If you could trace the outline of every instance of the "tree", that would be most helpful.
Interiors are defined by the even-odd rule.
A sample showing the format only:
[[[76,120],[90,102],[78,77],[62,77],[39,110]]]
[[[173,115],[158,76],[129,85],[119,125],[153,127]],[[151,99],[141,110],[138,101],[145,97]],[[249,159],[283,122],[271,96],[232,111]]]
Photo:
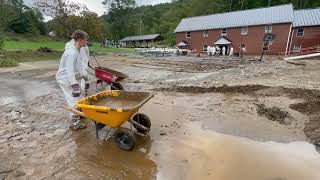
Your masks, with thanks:
[[[45,34],[46,30],[44,20],[41,12],[40,12],[36,9],[31,8],[25,5],[22,0],[0,0],[0,31],[7,31],[19,33],[31,33],[40,34],[38,33]]]
[[[108,12],[108,19],[111,32],[113,39],[118,40],[130,34],[132,34],[135,30],[135,26],[139,25],[139,21],[137,18],[133,18],[132,14],[132,10],[135,6],[136,4],[134,0],[104,0],[102,3],[106,8]]]
[[[20,14],[25,6],[23,6],[23,4],[22,0],[0,0],[0,30],[7,30],[9,24],[17,18]]]
[[[0,50],[2,50],[4,45],[4,37],[2,32],[0,30]]]
[[[45,24],[44,23],[42,14],[37,11],[39,10],[28,8],[20,13],[18,17],[9,23],[8,28],[12,31],[18,33],[29,33],[40,34],[44,35],[46,32]]]
[[[102,3],[107,9],[108,10],[112,12],[120,11],[121,10],[125,10],[131,8],[133,8],[136,4],[135,0],[104,0]]]
[[[87,10],[87,7],[84,5],[79,3],[75,3],[68,0],[49,0],[45,1],[41,0],[37,0],[34,4],[35,6],[48,16],[56,20],[57,23],[62,26],[63,35],[65,38],[69,37],[72,32],[72,28],[68,21],[68,17],[74,15],[79,12],[83,10]]]
[[[83,11],[80,13],[80,17],[81,21],[80,26],[82,28],[78,28],[86,32],[90,35],[90,39],[97,40],[101,40],[102,38],[101,23],[99,18],[97,14],[93,12],[87,11]]]

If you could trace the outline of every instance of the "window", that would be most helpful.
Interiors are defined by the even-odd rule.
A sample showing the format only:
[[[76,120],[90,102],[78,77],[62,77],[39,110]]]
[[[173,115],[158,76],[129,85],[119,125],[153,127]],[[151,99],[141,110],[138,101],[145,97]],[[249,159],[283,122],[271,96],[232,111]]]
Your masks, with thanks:
[[[244,44],[240,44],[241,49],[242,48],[245,48],[247,46]]]
[[[222,29],[221,32],[221,36],[227,36],[227,29]]]
[[[247,35],[248,33],[248,27],[242,27],[241,30],[241,35]]]
[[[206,37],[204,38],[208,37],[208,30],[205,30],[203,33],[203,37]]]
[[[301,44],[294,44],[292,51],[295,52],[300,52],[301,48]]]
[[[272,25],[265,25],[265,33],[272,33]]]
[[[297,30],[297,35],[296,33],[297,37],[302,37],[304,34],[304,29],[302,28],[298,29]]]
[[[186,32],[186,38],[191,38],[191,32]]]
[[[273,39],[272,41],[272,36],[270,35],[271,36],[267,36],[266,39],[269,44],[267,45],[272,45]]]
[[[207,52],[208,47],[209,46],[205,45],[203,47],[203,52]]]

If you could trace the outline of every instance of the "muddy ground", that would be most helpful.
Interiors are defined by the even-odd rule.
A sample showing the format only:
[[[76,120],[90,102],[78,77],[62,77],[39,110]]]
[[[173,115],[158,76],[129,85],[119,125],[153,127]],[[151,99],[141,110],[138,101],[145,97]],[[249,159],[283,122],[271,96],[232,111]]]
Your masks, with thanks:
[[[145,137],[138,137],[137,146],[132,152],[126,152],[118,149],[111,138],[113,130],[106,140],[96,139],[93,122],[86,120],[89,128],[79,131],[69,131],[68,113],[61,108],[65,103],[60,90],[55,83],[54,76],[57,66],[53,66],[54,62],[50,62],[50,67],[35,68],[33,64],[28,65],[31,70],[26,71],[21,67],[0,72],[0,109],[0,179],[176,179],[222,179],[227,180],[242,179],[247,180],[306,179],[319,180],[320,156],[316,149],[320,147],[320,87],[320,60],[305,61],[306,66],[298,66],[284,62],[276,57],[269,57],[259,63],[254,56],[241,61],[234,58],[222,58],[165,57],[161,58],[143,57],[136,55],[108,54],[97,56],[100,65],[129,74],[129,78],[123,82],[124,87],[129,90],[152,92],[155,96],[140,111],[151,117],[152,125],[150,134]],[[94,81],[92,77],[91,94],[95,91]],[[108,129],[102,129],[101,136],[106,135]],[[92,58],[92,65],[96,64]]]

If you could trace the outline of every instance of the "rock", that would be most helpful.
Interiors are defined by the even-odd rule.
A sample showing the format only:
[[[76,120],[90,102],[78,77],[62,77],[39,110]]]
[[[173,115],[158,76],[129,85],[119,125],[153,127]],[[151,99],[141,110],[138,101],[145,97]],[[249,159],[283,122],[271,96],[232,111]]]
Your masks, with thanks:
[[[160,132],[160,135],[163,136],[167,135],[167,133],[165,132]]]

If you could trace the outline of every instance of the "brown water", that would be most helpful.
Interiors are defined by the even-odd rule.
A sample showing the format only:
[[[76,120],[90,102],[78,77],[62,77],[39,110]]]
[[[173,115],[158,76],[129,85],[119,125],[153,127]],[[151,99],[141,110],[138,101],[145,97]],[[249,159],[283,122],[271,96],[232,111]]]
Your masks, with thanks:
[[[149,136],[144,138],[140,137],[137,138],[136,148],[132,151],[128,152],[121,150],[117,147],[113,141],[113,138],[109,138],[106,142],[96,140],[95,131],[92,127],[85,130],[80,133],[73,133],[74,138],[77,148],[76,148],[73,160],[74,161],[73,165],[76,170],[77,177],[84,177],[84,179],[122,179],[126,180],[135,179],[147,180],[152,179],[156,174],[156,164],[152,160],[148,159],[148,154],[150,151],[152,141]]]
[[[122,108],[126,109],[134,107],[138,105],[141,101],[142,100],[131,98],[125,97],[121,97],[111,96],[109,97],[105,97],[102,99],[98,101],[93,103],[94,105],[103,106],[109,107],[114,109],[118,108]]]
[[[152,121],[151,135],[154,139],[150,151],[151,158],[157,165],[157,180],[191,180],[195,179],[210,180],[300,180],[304,179],[313,180],[319,180],[320,157],[313,145],[302,140],[289,140],[290,143],[279,143],[287,140],[283,137],[274,143],[274,135],[279,136],[287,136],[284,132],[279,133],[276,127],[271,127],[266,124],[256,122],[256,118],[263,122],[270,123],[270,121],[257,115],[255,109],[251,110],[247,106],[251,104],[249,100],[250,97],[242,96],[230,97],[217,94],[208,94],[192,96],[186,96],[181,94],[167,95],[163,96],[159,94],[142,108]],[[214,126],[219,126],[231,120],[233,125],[227,128],[234,128],[234,132],[239,131],[241,136],[246,136],[248,132],[253,137],[252,139],[218,133],[211,130],[203,130],[205,124],[214,122],[219,121]],[[285,98],[280,101],[277,99],[269,99],[271,104],[278,105],[274,102],[278,102],[291,101]],[[252,140],[260,136],[273,141],[263,142]],[[215,114],[223,114],[223,117],[210,114],[210,107]],[[259,133],[264,129],[270,132],[263,133],[264,137]],[[288,111],[296,118],[301,118],[290,111]],[[282,125],[278,127],[283,130],[287,127]],[[218,105],[207,106],[212,102]],[[163,131],[167,134],[159,137],[159,133],[164,135]],[[247,129],[241,133],[240,129]],[[235,100],[241,97],[242,101]],[[237,111],[236,115],[232,113],[233,111]],[[244,114],[241,109],[246,110]],[[229,125],[225,124],[224,129]],[[194,121],[186,121],[190,119]]]
[[[313,180],[318,180],[320,176],[318,169],[320,166],[320,158],[313,145],[305,142],[280,143],[270,142],[260,142],[254,141],[244,138],[235,137],[212,132],[199,131],[188,135],[183,135],[169,138],[164,140],[160,143],[155,142],[152,147],[152,151],[157,151],[158,155],[153,157],[158,166],[157,180],[172,180],[179,179],[190,180],[194,179],[211,180],[300,180],[304,179]],[[197,129],[195,124],[192,129]]]

